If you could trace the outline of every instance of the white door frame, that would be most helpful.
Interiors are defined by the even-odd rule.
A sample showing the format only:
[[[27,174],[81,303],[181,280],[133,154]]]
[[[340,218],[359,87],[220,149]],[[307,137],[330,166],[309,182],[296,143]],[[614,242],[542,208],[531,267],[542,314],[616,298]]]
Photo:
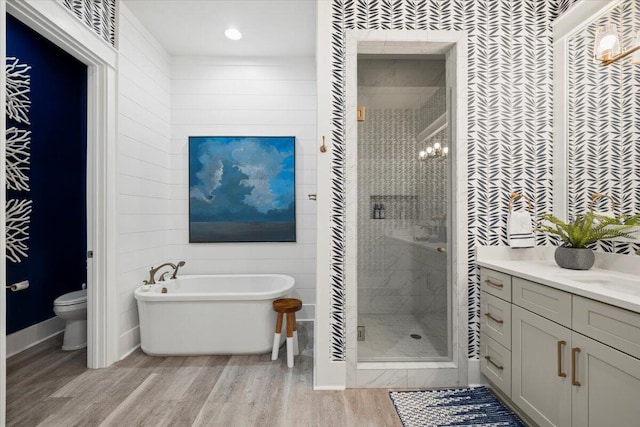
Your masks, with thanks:
[[[467,33],[463,31],[415,31],[408,32],[400,30],[347,30],[346,35],[346,130],[347,182],[357,182],[357,168],[351,167],[357,163],[357,118],[351,112],[357,109],[357,53],[395,54],[399,53],[419,55],[438,54],[445,56],[447,88],[451,90],[447,121],[450,125],[451,165],[448,178],[450,183],[449,203],[447,208],[448,226],[448,312],[449,344],[451,361],[433,362],[358,363],[357,358],[357,346],[353,343],[347,343],[347,388],[369,387],[418,386],[442,387],[468,384],[467,373],[467,315],[468,311],[467,294],[467,217],[466,213],[467,185],[466,135],[467,115],[466,103]],[[346,244],[348,249],[346,262],[348,271],[346,282],[347,308],[347,337],[356,337],[358,307],[357,302],[357,196],[355,186],[347,185],[346,200]],[[367,379],[384,372],[388,376],[373,383]],[[406,382],[398,382],[398,378],[407,378]]]
[[[88,66],[87,97],[87,247],[95,255],[87,262],[88,298],[88,344],[87,367],[92,368],[106,367],[118,360],[118,321],[116,277],[116,221],[117,85],[116,87],[118,51],[105,43],[62,5],[54,0],[0,0],[0,28],[6,28],[4,16],[7,12]],[[3,290],[0,301],[0,426],[5,424],[6,402],[6,296]],[[0,232],[4,233],[5,189],[6,180],[4,162],[0,162],[0,205],[1,217]],[[0,240],[0,284],[6,285],[5,239]],[[6,115],[5,82],[3,72],[0,84],[0,97],[3,119]],[[0,34],[0,62],[5,63],[6,35],[3,30]],[[0,148],[3,159],[5,154],[5,121],[1,120]]]
[[[0,241],[0,425],[6,425],[6,290],[6,238],[1,238]],[[4,32],[0,32],[0,64],[2,64],[3,72],[0,72],[0,105],[1,109],[0,130],[0,153],[3,160],[6,156],[6,75],[4,69],[6,62],[6,38]],[[0,161],[0,232],[2,236],[6,236],[6,214],[6,166],[4,161]],[[6,0],[0,0],[0,28],[6,28]]]

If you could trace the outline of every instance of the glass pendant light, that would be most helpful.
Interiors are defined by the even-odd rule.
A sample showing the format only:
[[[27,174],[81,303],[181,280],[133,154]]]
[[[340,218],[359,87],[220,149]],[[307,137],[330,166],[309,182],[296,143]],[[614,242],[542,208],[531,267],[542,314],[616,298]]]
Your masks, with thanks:
[[[605,61],[615,56],[620,54],[621,50],[619,33],[615,24],[608,24],[597,28],[594,46],[594,57],[596,60]]]

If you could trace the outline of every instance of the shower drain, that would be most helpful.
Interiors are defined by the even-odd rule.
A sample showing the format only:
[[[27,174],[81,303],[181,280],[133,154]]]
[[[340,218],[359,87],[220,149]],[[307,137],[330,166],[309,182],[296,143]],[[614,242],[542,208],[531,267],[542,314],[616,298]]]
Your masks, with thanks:
[[[411,334],[410,337],[417,340],[420,339],[422,339],[421,335],[417,334]]]

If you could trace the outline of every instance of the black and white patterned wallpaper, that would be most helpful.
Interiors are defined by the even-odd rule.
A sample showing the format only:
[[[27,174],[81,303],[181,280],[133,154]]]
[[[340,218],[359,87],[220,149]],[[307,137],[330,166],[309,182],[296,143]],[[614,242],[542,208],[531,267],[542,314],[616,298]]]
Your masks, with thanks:
[[[609,23],[618,25],[622,41],[622,48],[626,49],[633,45],[636,33],[640,28],[640,1],[624,1],[568,40],[568,173],[568,216],[573,217],[587,210],[593,193],[607,194],[614,202],[615,215],[640,213],[640,67],[631,63],[630,58],[626,58],[606,67],[593,60],[593,43],[597,26]],[[614,253],[632,254],[635,249],[633,244],[625,242],[601,241],[596,249]],[[593,210],[608,211],[607,200],[603,199]]]
[[[477,245],[507,245],[506,216],[509,196],[512,191],[521,191],[533,200],[535,214],[552,211],[552,113],[553,91],[552,68],[552,23],[559,13],[567,9],[573,1],[539,0],[333,0],[331,15],[331,102],[330,129],[333,145],[331,163],[331,194],[330,242],[331,361],[345,360],[345,108],[345,33],[351,29],[449,30],[466,30],[468,34],[468,205],[469,314],[469,357],[477,357],[479,353],[479,281],[474,252]],[[546,244],[547,238],[543,235],[537,235],[537,244]]]
[[[62,4],[66,7],[79,19],[96,33],[100,37],[110,45],[115,47],[115,37],[117,0],[60,0]]]

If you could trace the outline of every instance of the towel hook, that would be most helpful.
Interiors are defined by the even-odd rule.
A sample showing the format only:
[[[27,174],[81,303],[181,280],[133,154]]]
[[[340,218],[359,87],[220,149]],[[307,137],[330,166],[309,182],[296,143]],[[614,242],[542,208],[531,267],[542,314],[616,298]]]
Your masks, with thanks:
[[[325,141],[325,137],[323,134],[322,139],[322,145],[320,147],[320,152],[324,153],[327,152],[328,148],[326,145]]]
[[[527,202],[528,208],[528,212],[531,212],[532,208],[532,202],[530,198],[525,195],[518,192],[512,192],[510,196],[510,198],[508,206],[509,213],[513,212],[512,211],[514,201],[520,198],[524,198]]]
[[[591,201],[589,205],[589,209],[592,213],[593,212],[593,208],[596,201],[602,198],[604,198],[609,199],[610,205],[610,211],[614,213],[614,200],[609,196],[605,194],[601,193],[594,193],[591,197]]]

